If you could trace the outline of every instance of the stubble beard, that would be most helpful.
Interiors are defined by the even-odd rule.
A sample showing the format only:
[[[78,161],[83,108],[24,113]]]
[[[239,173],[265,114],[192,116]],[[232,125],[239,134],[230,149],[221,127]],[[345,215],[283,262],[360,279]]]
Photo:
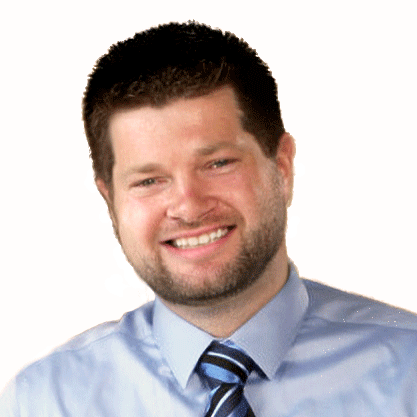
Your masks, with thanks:
[[[170,303],[187,306],[205,306],[234,296],[242,292],[259,280],[265,271],[270,262],[274,258],[284,241],[287,221],[287,207],[277,183],[272,194],[263,205],[265,206],[260,212],[265,213],[257,228],[249,232],[243,237],[240,251],[234,260],[226,264],[212,276],[208,279],[200,278],[198,286],[190,284],[190,280],[178,273],[176,274],[170,271],[159,254],[152,258],[146,258],[137,254],[131,256],[125,252],[126,257],[139,277],[148,284],[155,294]],[[120,237],[116,228],[115,233],[121,243]]]

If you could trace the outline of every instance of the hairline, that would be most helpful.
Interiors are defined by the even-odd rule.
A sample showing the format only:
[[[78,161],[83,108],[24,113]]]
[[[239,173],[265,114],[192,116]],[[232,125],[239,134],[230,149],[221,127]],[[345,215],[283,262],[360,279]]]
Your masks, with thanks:
[[[274,157],[268,154],[262,145],[262,141],[258,139],[257,135],[247,130],[244,125],[245,112],[242,108],[240,94],[238,87],[230,80],[229,81],[207,88],[201,88],[191,93],[169,98],[164,102],[159,104],[152,103],[151,99],[148,97],[138,98],[137,102],[116,104],[107,117],[104,138],[104,140],[109,147],[112,154],[112,165],[110,171],[110,180],[108,183],[105,178],[104,178],[97,174],[95,180],[100,180],[104,182],[109,191],[112,196],[114,191],[113,184],[114,154],[112,140],[109,131],[111,120],[117,113],[132,110],[136,110],[147,107],[158,109],[158,108],[162,109],[180,100],[187,100],[206,96],[224,88],[229,88],[232,90],[238,110],[238,114],[242,129],[247,133],[253,134],[257,143],[259,144],[264,155],[269,158],[273,158]],[[276,142],[279,143],[279,138]]]

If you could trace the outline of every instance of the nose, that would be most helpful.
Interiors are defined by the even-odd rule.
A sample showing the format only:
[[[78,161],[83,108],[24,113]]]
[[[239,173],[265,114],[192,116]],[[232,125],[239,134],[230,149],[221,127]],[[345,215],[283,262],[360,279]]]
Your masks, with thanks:
[[[217,205],[217,201],[214,197],[210,195],[210,191],[206,183],[193,176],[189,175],[176,180],[171,190],[171,198],[168,205],[167,212],[167,216],[171,219],[179,221],[183,223],[190,224],[197,223],[204,219],[208,214],[215,210]]]

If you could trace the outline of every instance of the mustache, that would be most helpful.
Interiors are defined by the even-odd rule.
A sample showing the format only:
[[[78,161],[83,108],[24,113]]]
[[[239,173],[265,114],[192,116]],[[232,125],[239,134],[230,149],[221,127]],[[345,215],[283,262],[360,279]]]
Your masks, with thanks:
[[[170,234],[180,233],[202,228],[211,227],[228,227],[236,225],[241,219],[239,216],[234,215],[226,216],[215,215],[211,215],[197,220],[187,221],[187,220],[179,218],[171,221],[175,222],[163,229],[161,234],[165,235]]]

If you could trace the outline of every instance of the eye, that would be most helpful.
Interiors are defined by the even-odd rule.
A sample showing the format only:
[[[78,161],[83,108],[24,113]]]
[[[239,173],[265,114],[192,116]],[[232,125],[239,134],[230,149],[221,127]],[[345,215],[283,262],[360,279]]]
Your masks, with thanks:
[[[224,158],[215,161],[210,164],[210,167],[213,168],[221,168],[230,164],[234,162],[236,160]]]
[[[148,178],[134,184],[132,185],[135,187],[142,187],[144,188],[149,187],[156,184],[157,183],[157,179],[155,178]]]
[[[135,198],[139,198],[150,197],[156,195],[162,192],[166,189],[170,182],[169,178],[162,176],[158,176],[154,177],[150,177],[141,179],[133,180],[132,181],[129,186],[129,190]]]

